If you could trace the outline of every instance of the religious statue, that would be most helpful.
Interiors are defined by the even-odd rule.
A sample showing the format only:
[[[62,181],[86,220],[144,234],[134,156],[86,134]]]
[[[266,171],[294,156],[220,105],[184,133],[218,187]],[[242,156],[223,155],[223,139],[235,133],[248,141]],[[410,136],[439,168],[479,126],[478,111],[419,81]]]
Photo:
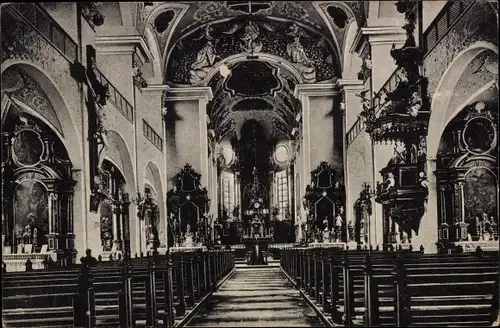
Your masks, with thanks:
[[[329,226],[328,217],[325,217],[323,221],[323,227],[324,225],[323,234],[323,242],[329,242],[330,240],[330,235]]]
[[[349,220],[347,228],[348,232],[348,241],[350,241],[354,240],[355,236],[354,235],[354,226],[351,220]]]
[[[391,188],[395,187],[395,180],[394,176],[392,172],[389,172],[387,176],[387,178],[385,182],[385,190],[383,191],[388,192]]]
[[[362,215],[360,221],[360,241],[366,241],[365,223],[365,217],[366,216]]]
[[[341,239],[341,235],[342,229],[343,220],[340,214],[341,213],[338,213],[335,219],[335,227],[336,239],[339,240]]]
[[[287,33],[294,38],[287,46],[287,54],[291,57],[291,61],[294,65],[302,74],[305,83],[312,83],[316,82],[316,75],[315,68],[312,62],[308,57],[303,46],[300,41],[300,36],[308,37],[306,33],[302,31],[295,22],[290,28],[291,32]]]
[[[413,92],[412,97],[411,95],[409,110],[408,110],[410,115],[414,117],[416,117],[418,114],[422,106],[422,99],[418,92]]]
[[[189,223],[188,223],[186,228],[186,232],[184,235],[184,246],[186,247],[190,247],[194,246],[193,236],[191,232],[191,227]]]
[[[259,26],[251,21],[249,21],[245,28],[245,33],[241,39],[242,43],[240,45],[241,50],[248,53],[260,52],[262,48],[262,43],[257,40],[259,36],[260,32],[259,30]]]
[[[419,178],[418,180],[421,187],[423,189],[427,192],[428,190],[428,181],[426,176],[424,172],[420,172],[419,174]]]
[[[193,40],[196,41],[203,39],[207,42],[199,51],[194,62],[191,64],[190,77],[190,83],[196,85],[201,84],[208,73],[211,69],[215,63],[217,56],[215,52],[215,46],[214,37],[212,36],[213,28],[210,24],[205,27],[204,33],[198,38]]]

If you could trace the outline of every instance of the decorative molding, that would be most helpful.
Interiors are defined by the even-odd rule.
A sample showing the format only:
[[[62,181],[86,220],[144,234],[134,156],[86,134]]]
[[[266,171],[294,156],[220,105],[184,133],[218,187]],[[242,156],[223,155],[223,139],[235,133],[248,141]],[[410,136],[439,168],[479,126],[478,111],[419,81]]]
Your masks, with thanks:
[[[357,52],[361,52],[364,41],[366,37],[371,45],[383,44],[404,43],[406,40],[406,34],[404,30],[399,26],[387,26],[383,27],[377,26],[375,27],[364,27],[360,28],[357,32],[354,40],[350,49],[350,53]]]
[[[142,89],[143,92],[158,92],[162,94],[165,92],[169,92],[171,88],[170,87],[170,86],[163,84],[158,84],[154,85],[148,84],[148,87]]]
[[[345,91],[358,91],[363,90],[364,86],[364,82],[362,80],[356,79],[355,80],[339,79],[338,81],[338,85],[342,87]]]
[[[184,88],[173,88],[167,89],[168,93],[165,101],[173,101],[194,100],[199,99],[207,101],[207,102],[213,99],[213,93],[211,87],[186,87]]]
[[[305,84],[296,84],[294,92],[294,96],[299,99],[302,99],[303,96],[331,96],[340,95],[341,93],[338,82],[334,83],[327,83]]]

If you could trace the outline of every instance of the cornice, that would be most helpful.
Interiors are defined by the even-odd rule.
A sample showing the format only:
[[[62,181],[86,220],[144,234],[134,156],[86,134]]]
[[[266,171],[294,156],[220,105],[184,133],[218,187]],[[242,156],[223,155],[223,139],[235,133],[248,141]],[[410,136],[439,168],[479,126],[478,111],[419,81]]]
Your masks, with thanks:
[[[199,99],[209,101],[213,99],[213,93],[211,87],[186,87],[184,88],[169,88],[167,94],[166,101],[175,101],[190,100]]]
[[[346,91],[359,91],[364,89],[364,83],[362,80],[356,79],[346,80],[348,79],[341,79],[337,81],[339,85],[340,86]]]
[[[158,84],[156,85],[148,85],[148,87],[144,88],[141,89],[142,92],[157,92],[161,93],[165,92],[169,92],[170,88],[170,86],[163,84]]]
[[[295,86],[294,95],[296,98],[300,99],[304,96],[328,96],[339,95],[341,92],[341,88],[340,90],[339,85],[336,81],[335,83],[325,83],[303,84],[298,84]]]
[[[135,52],[139,57],[142,62],[150,62],[154,59],[143,37],[139,35],[109,35],[105,36],[97,36],[95,42],[98,53],[109,55],[126,54],[132,54]]]

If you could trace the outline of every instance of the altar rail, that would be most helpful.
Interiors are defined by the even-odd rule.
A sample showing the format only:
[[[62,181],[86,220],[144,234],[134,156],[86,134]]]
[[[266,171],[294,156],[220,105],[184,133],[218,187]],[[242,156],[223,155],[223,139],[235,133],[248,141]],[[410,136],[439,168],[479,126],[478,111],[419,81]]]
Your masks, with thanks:
[[[230,250],[210,250],[208,251],[180,252],[169,255],[162,255],[118,261],[101,262],[94,266],[79,265],[71,268],[60,269],[38,270],[3,274],[3,320],[7,327],[108,327],[133,327],[137,326],[158,327],[175,327],[182,326],[190,311],[215,290],[223,279],[234,267],[234,257]]]
[[[489,326],[498,318],[498,253],[493,256],[487,256],[479,250],[476,254],[457,254],[449,255],[425,254],[420,251],[384,251],[368,250],[344,251],[336,249],[322,249],[296,248],[284,250],[282,254],[281,267],[293,284],[303,292],[317,307],[333,326],[337,324],[348,326],[392,326],[402,327],[425,326]]]

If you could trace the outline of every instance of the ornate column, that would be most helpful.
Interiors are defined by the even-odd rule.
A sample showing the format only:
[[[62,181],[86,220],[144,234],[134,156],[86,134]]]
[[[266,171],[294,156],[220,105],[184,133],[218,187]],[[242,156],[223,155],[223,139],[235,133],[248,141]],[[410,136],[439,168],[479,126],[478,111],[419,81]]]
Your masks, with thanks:
[[[57,250],[61,249],[61,245],[59,244],[60,234],[60,196],[57,190],[53,187],[49,187],[48,194],[48,208],[49,222],[48,245],[48,250]]]
[[[468,225],[465,221],[465,211],[464,192],[463,187],[464,183],[464,179],[463,174],[459,174],[453,186],[453,195],[452,193],[453,201],[453,215],[455,223],[455,237],[457,241],[467,240],[467,229]]]
[[[2,180],[1,178],[2,192],[2,251],[4,246],[9,246],[14,247],[16,243],[15,240],[14,222],[13,203],[13,191],[14,189],[12,183],[13,168],[12,155],[12,141],[14,134],[9,132],[2,133],[4,148],[7,152],[4,156],[4,160],[2,163]]]
[[[121,224],[120,220],[121,206],[121,202],[118,200],[114,200],[112,203],[112,211],[113,233],[113,251],[121,251]]]
[[[122,224],[121,225],[122,231],[121,238],[123,242],[123,249],[126,253],[130,255],[131,254],[130,243],[130,235],[129,218],[130,220],[129,211],[130,202],[129,199],[128,194],[122,194],[122,198],[120,204],[120,208]]]

